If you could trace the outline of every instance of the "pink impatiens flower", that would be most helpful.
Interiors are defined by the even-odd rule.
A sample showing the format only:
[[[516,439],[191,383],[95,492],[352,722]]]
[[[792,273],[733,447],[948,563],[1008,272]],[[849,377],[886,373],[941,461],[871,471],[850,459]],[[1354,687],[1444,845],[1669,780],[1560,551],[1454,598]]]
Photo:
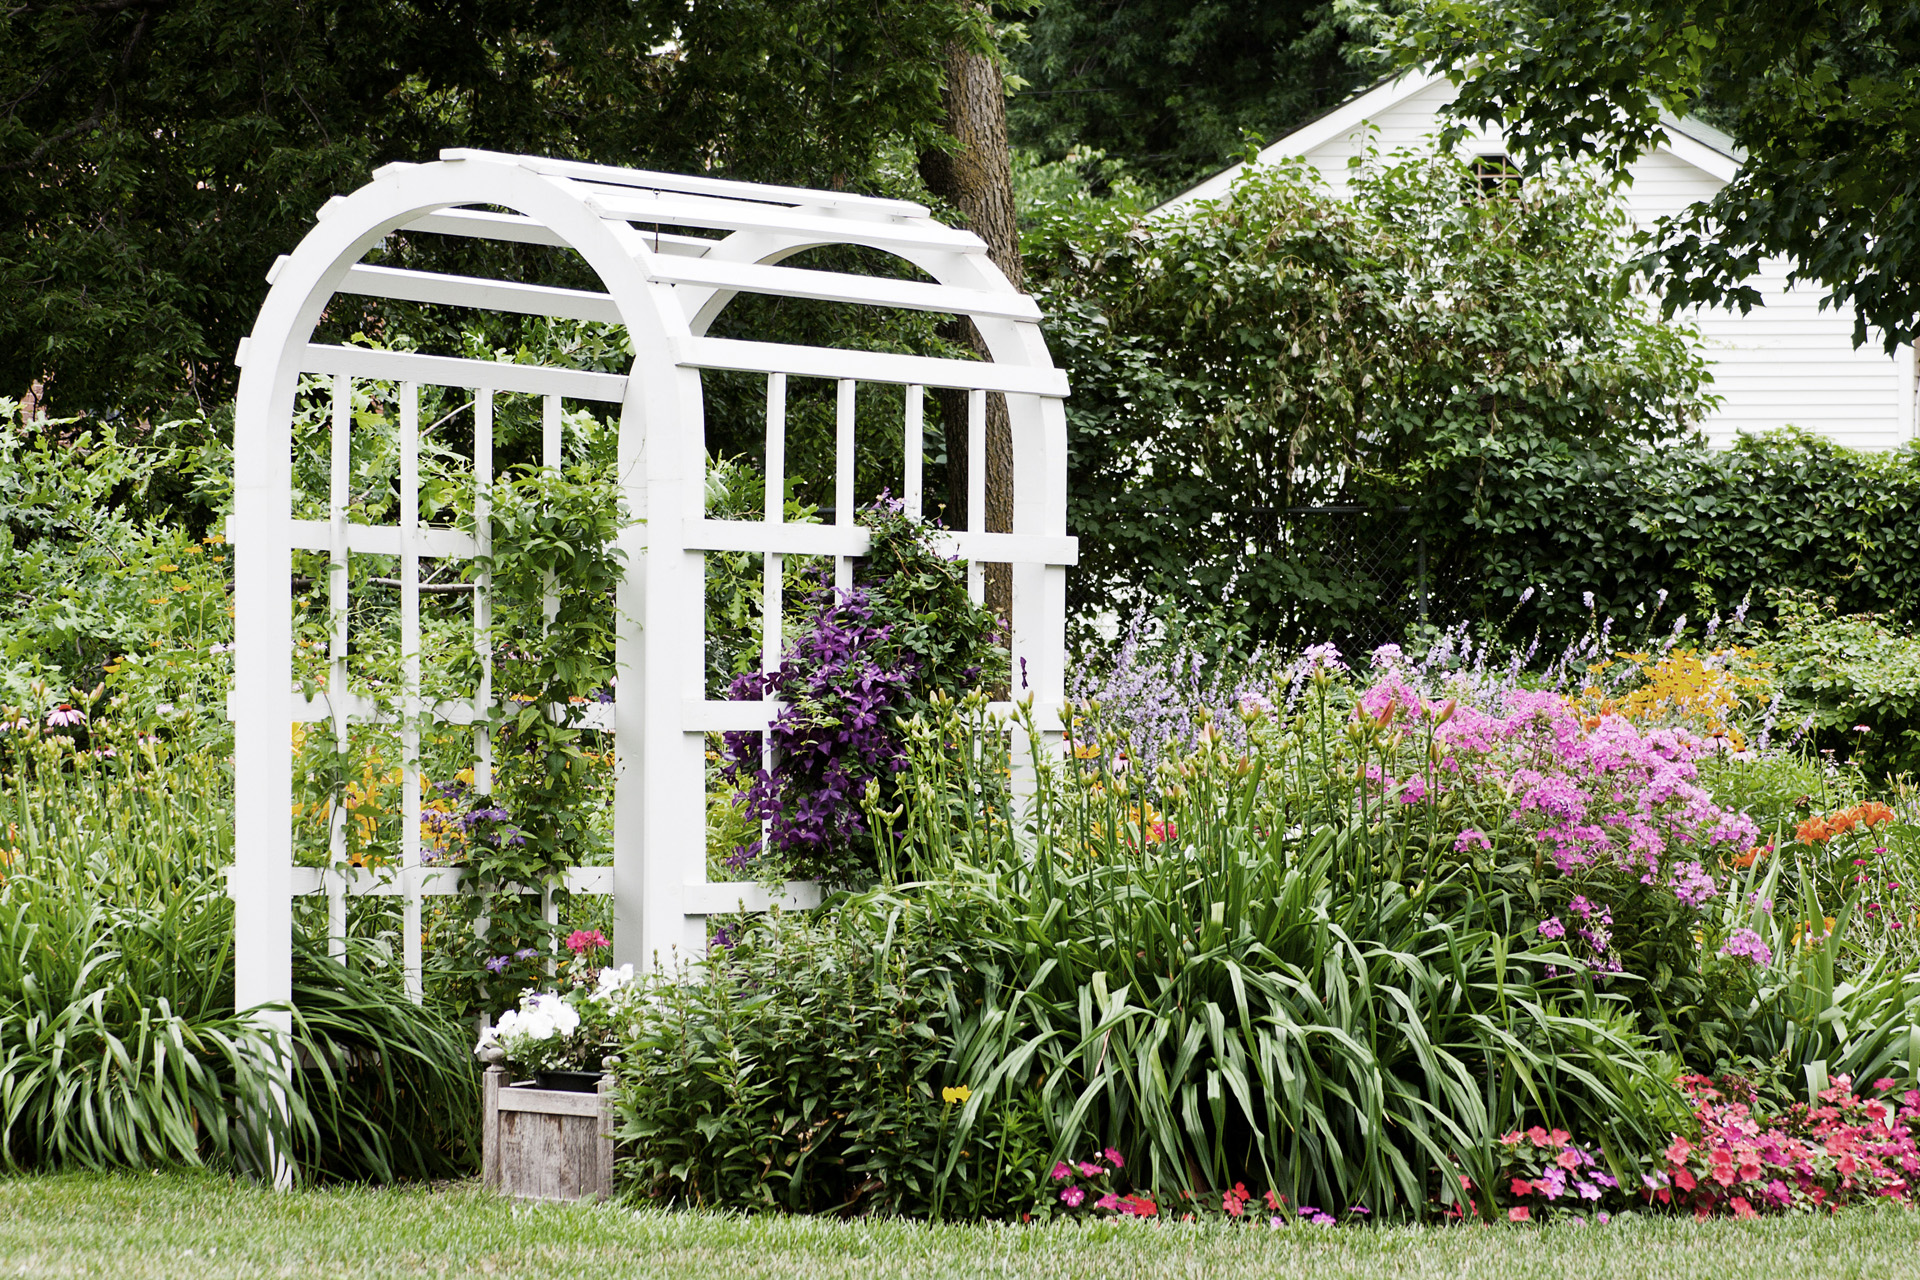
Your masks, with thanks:
[[[1060,1199],[1071,1208],[1077,1208],[1084,1201],[1085,1193],[1082,1189],[1076,1186],[1066,1188],[1060,1194]]]
[[[1124,1168],[1124,1162],[1119,1152],[1115,1148],[1109,1147],[1102,1150],[1103,1158],[1116,1169]]]

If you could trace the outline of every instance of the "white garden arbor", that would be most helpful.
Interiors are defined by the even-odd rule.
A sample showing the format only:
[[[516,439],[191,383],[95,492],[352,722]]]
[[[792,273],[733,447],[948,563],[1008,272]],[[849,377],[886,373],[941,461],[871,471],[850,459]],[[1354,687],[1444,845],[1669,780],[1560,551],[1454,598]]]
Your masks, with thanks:
[[[236,998],[240,1008],[289,1000],[295,895],[326,894],[337,933],[349,894],[397,894],[405,900],[406,968],[419,990],[422,894],[458,891],[458,871],[421,864],[419,748],[422,724],[473,724],[475,780],[487,790],[492,751],[484,723],[492,697],[486,666],[469,698],[423,703],[420,665],[420,561],[487,553],[485,502],[477,501],[474,533],[418,523],[419,389],[453,388],[473,395],[475,495],[492,482],[492,396],[541,397],[547,464],[557,464],[566,401],[619,405],[618,482],[638,523],[624,533],[616,699],[596,727],[612,729],[615,750],[614,863],[571,873],[570,889],[612,894],[615,960],[640,966],[705,949],[705,915],[769,902],[759,885],[706,882],[704,736],[709,730],[766,728],[778,703],[709,701],[704,694],[704,552],[760,552],[765,567],[764,656],[770,666],[779,654],[782,555],[832,556],[842,586],[868,538],[854,523],[854,389],[860,381],[904,386],[905,502],[919,514],[923,389],[969,391],[970,528],[947,535],[978,591],[980,563],[1013,565],[1013,657],[1045,730],[1057,729],[1061,709],[1065,568],[1076,556],[1065,526],[1065,376],[1051,365],[1033,301],[1012,288],[973,234],[945,227],[911,202],[457,149],[433,163],[387,165],[361,190],[326,204],[314,229],[272,271],[270,293],[242,350],[235,436],[236,677],[230,712],[236,724]],[[293,725],[328,725],[343,744],[349,723],[377,713],[347,685],[347,561],[364,553],[398,558],[403,678],[397,718],[403,743],[403,849],[399,868],[295,867],[292,834]],[[624,325],[635,355],[626,375],[314,343],[314,328],[336,293]],[[706,337],[714,318],[741,292],[971,316],[990,350],[991,363]],[[749,521],[706,519],[702,369],[766,375],[765,517]],[[361,258],[395,231],[565,247],[597,273],[604,293],[368,265]],[[837,383],[833,524],[782,522],[787,378],[829,378]],[[398,386],[400,515],[392,527],[348,523],[347,482],[355,380]],[[327,553],[332,640],[328,689],[310,701],[293,689],[289,585],[295,549]],[[330,519],[294,519],[291,429],[303,375],[333,379]],[[1012,533],[983,531],[985,396],[1004,393],[1015,447]],[[905,258],[936,284],[778,265],[811,247],[858,245]],[[486,634],[489,607],[483,578],[472,593],[476,637]]]

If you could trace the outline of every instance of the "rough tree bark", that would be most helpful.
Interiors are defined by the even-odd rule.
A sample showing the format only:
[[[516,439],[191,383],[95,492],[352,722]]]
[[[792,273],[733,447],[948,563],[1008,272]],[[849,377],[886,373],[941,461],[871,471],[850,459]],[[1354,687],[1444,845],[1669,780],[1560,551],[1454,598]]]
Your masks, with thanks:
[[[953,205],[971,229],[987,243],[989,257],[1018,289],[1024,282],[1012,188],[1004,84],[999,64],[993,55],[957,41],[948,44],[945,93],[946,129],[959,145],[953,152],[929,150],[920,155],[919,170],[931,193]],[[991,532],[1011,532],[1013,477],[1011,430],[1003,395],[989,394],[986,417],[986,468],[984,528]],[[948,499],[945,523],[954,528],[968,527],[967,392],[941,389],[935,393],[947,447]],[[989,563],[985,568],[986,603],[1011,631],[1011,566]],[[983,360],[989,357],[983,339],[970,320],[958,316],[940,326],[942,337],[971,345]]]

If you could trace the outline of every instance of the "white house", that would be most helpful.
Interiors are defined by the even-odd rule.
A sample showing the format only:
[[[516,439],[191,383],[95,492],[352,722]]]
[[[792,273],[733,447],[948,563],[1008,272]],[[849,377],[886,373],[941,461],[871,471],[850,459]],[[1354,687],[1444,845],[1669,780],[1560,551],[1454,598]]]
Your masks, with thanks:
[[[1911,346],[1889,358],[1871,333],[1868,346],[1852,346],[1853,310],[1819,309],[1823,291],[1811,286],[1786,289],[1787,266],[1772,263],[1756,282],[1767,302],[1747,314],[1711,308],[1691,316],[1703,339],[1721,407],[1702,424],[1710,440],[1725,444],[1741,431],[1752,432],[1793,424],[1857,449],[1891,449],[1917,437],[1915,360]],[[1303,156],[1336,191],[1346,186],[1350,159],[1372,145],[1383,155],[1427,145],[1441,126],[1437,111],[1455,96],[1455,88],[1441,75],[1410,73],[1366,91],[1261,151],[1262,161]],[[1712,195],[1734,177],[1741,159],[1728,137],[1695,120],[1668,120],[1669,142],[1631,166],[1625,197],[1632,220],[1643,227]],[[1226,194],[1243,166],[1235,165],[1161,206],[1164,210]],[[1506,143],[1500,132],[1475,128],[1460,144],[1464,154],[1502,157]]]

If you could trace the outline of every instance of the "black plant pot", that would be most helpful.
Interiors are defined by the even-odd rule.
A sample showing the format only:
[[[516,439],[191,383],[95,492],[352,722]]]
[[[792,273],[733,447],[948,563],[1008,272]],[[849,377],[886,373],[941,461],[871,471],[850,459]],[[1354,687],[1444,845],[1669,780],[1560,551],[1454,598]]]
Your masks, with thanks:
[[[591,1071],[562,1070],[542,1070],[535,1073],[535,1081],[540,1088],[567,1092],[596,1093],[602,1073]]]

